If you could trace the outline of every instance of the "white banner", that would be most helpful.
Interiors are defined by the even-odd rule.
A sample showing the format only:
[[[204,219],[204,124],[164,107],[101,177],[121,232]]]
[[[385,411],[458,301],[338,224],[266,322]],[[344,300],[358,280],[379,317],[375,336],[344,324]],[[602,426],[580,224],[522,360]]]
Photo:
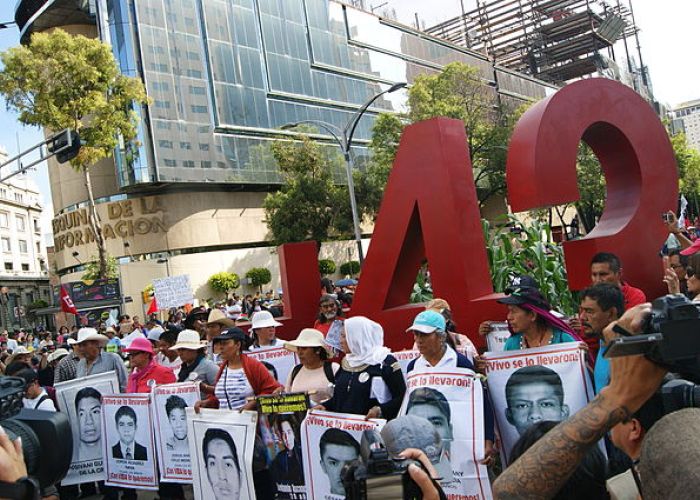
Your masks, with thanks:
[[[200,398],[199,383],[191,382],[186,382],[157,386],[153,388],[151,403],[151,410],[155,428],[155,437],[160,476],[161,481],[188,483],[192,483],[192,472],[189,445],[187,434],[186,408],[192,408]]]
[[[293,369],[299,362],[296,352],[290,351],[283,347],[263,347],[254,351],[246,352],[247,356],[272,365],[277,373],[277,381],[285,385],[288,377]]]
[[[440,463],[435,465],[442,479],[441,484],[448,498],[456,500],[461,499],[480,500],[492,498],[486,467],[477,463],[484,455],[483,387],[473,371],[466,368],[420,368],[410,372],[407,377],[407,390],[399,415],[413,415],[424,418],[434,424],[443,441],[443,451]]]
[[[119,384],[115,371],[99,374],[55,384],[56,397],[60,411],[66,414],[71,425],[73,440],[73,455],[68,473],[61,483],[67,485],[104,480],[106,476],[104,468],[104,459],[102,441],[102,395],[119,393]]]
[[[212,410],[203,409],[197,415],[192,408],[187,408],[188,436],[192,462],[194,496],[195,500],[229,500],[233,499],[248,500],[256,500],[252,471],[252,465],[257,419],[257,413],[248,411]]]
[[[492,322],[490,326],[490,330],[486,337],[487,343],[488,352],[503,352],[506,342],[511,335],[511,332],[509,331],[507,322]]]
[[[103,443],[107,477],[105,483],[110,486],[156,490],[158,485],[154,452],[153,425],[149,408],[150,394],[145,394],[103,395],[103,406],[102,419],[105,436]]]
[[[359,458],[361,437],[363,430],[375,429],[380,430],[386,422],[380,419],[366,420],[363,416],[328,412],[316,410],[310,410],[302,424],[301,429],[302,449],[304,472],[307,488],[307,497],[312,500],[335,500],[345,498],[345,491],[342,483],[341,472],[344,466],[348,463]]]
[[[421,355],[418,350],[402,350],[404,351],[392,352],[392,355],[396,358],[400,365],[403,374],[405,379],[407,372],[407,368],[410,362],[417,358]]]
[[[194,297],[191,286],[189,275],[180,275],[163,278],[153,279],[154,293],[159,310],[162,310],[194,303]]]
[[[483,356],[487,363],[488,390],[502,443],[501,455],[505,463],[509,463],[509,455],[512,447],[529,426],[540,421],[563,421],[585,406],[593,396],[592,386],[587,372],[585,351],[580,348],[581,344],[572,342],[529,349],[497,353],[487,352]]]

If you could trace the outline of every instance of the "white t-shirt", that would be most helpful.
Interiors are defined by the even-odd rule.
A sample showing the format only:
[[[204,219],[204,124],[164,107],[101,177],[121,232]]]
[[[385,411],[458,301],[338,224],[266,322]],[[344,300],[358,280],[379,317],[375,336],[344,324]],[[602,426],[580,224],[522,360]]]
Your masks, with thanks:
[[[260,346],[251,345],[249,349],[249,351],[256,351],[274,348],[283,347],[285,342],[277,338],[275,338],[270,345]]]
[[[47,392],[43,388],[41,392],[36,398],[23,398],[23,406],[28,409],[37,409],[39,410],[56,412],[57,411],[53,402],[48,396]],[[37,404],[42,397],[46,396],[46,397],[37,407]]]
[[[246,403],[246,398],[254,396],[254,392],[244,372],[243,368],[233,369],[226,367],[222,373],[220,378],[215,387],[215,395],[219,402],[219,409],[232,409],[237,410],[243,407]]]

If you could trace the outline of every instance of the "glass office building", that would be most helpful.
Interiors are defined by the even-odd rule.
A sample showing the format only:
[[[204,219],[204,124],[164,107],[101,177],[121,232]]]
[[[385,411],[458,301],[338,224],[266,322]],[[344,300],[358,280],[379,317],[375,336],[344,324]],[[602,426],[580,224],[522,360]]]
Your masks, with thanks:
[[[120,189],[145,188],[148,183],[197,183],[236,184],[258,190],[280,183],[280,175],[269,150],[270,141],[294,134],[280,135],[280,126],[303,120],[320,120],[342,128],[365,101],[397,82],[411,82],[418,74],[438,72],[447,62],[460,61],[478,68],[485,85],[503,101],[514,104],[543,97],[550,89],[546,84],[492,65],[486,57],[352,7],[330,0],[99,0],[95,2],[76,0],[57,0],[53,2],[19,1],[17,16],[26,8],[23,33],[28,35],[34,25],[61,14],[56,9],[75,6],[93,18],[101,38],[111,44],[124,74],[142,77],[153,103],[141,112],[142,121],[137,146],[127,145],[116,154],[117,185]],[[373,119],[381,111],[402,111],[407,93],[402,90],[379,98],[361,119],[353,140],[358,161],[368,153],[363,146],[370,137]],[[32,20],[31,9],[46,3],[51,5]],[[337,180],[342,183],[343,172],[335,172]]]

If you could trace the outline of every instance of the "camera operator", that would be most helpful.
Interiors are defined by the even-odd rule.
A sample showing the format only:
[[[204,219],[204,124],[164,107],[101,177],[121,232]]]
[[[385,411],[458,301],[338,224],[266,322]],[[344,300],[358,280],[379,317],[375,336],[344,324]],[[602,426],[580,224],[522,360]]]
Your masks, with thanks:
[[[610,384],[601,391],[594,400],[569,419],[555,427],[505,470],[493,485],[494,498],[551,498],[557,494],[588,451],[612,428],[619,423],[628,421],[659,388],[666,370],[643,356],[623,356],[610,359]],[[631,308],[618,320],[613,322],[604,329],[604,335],[607,342],[619,336],[620,331],[638,335],[642,330],[645,320],[651,312],[651,304],[646,303]]]

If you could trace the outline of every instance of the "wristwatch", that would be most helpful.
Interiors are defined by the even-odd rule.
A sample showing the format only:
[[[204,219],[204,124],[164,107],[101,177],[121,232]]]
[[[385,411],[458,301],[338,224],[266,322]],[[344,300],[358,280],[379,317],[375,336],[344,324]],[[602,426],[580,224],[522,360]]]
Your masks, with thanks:
[[[39,484],[35,479],[25,476],[13,483],[0,481],[0,498],[10,498],[14,500],[40,500],[40,488]]]

